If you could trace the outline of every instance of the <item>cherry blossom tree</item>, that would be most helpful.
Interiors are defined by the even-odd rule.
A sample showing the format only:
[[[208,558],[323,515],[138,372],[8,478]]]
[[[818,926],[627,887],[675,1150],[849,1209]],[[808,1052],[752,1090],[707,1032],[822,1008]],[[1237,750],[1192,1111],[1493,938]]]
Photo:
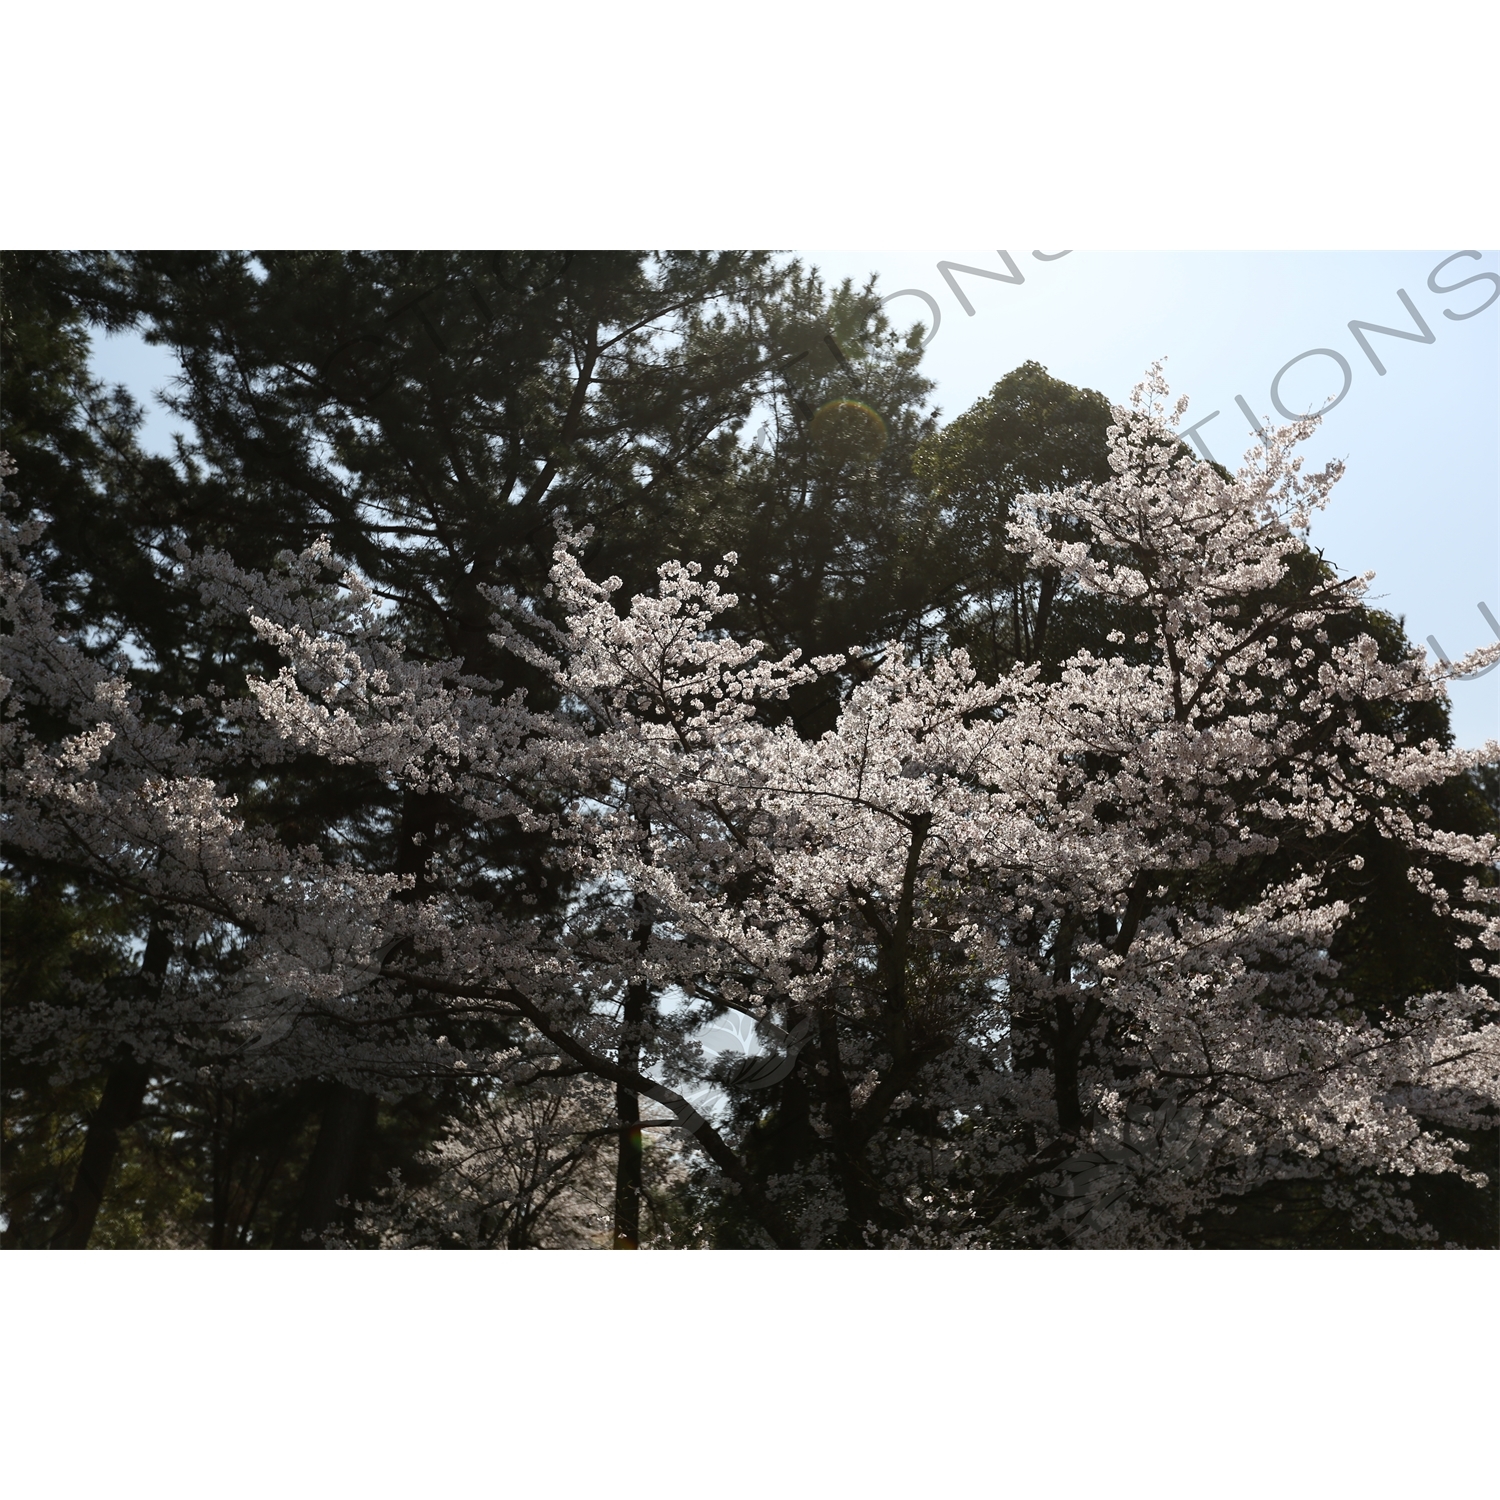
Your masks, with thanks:
[[[368,588],[320,546],[259,578],[214,555],[182,559],[210,607],[246,615],[286,664],[212,710],[213,733],[190,738],[143,714],[114,666],[62,640],[24,566],[27,532],[5,533],[7,843],[147,902],[159,940],[155,983],[125,1002],[87,1007],[87,1042],[56,1016],[29,1016],[28,1046],[124,1048],[269,1079],[333,1075],[379,1090],[444,1073],[572,1099],[579,1133],[597,1129],[599,1090],[614,1090],[624,1195],[643,1130],[674,1129],[742,1221],[744,1243],[784,1246],[1157,1245],[1191,1243],[1203,1223],[1269,1183],[1308,1182],[1352,1222],[1419,1239],[1427,1233],[1401,1189],[1420,1173],[1481,1178],[1462,1140],[1500,1107],[1500,921],[1494,837],[1447,833],[1433,821],[1433,792],[1500,756],[1404,738],[1399,710],[1442,698],[1444,677],[1485,665],[1500,646],[1430,669],[1414,651],[1392,661],[1355,625],[1368,578],[1340,578],[1310,554],[1305,536],[1340,472],[1306,473],[1295,451],[1312,422],[1275,431],[1231,479],[1195,459],[1173,436],[1184,412],[1155,370],[1110,428],[1112,479],[1020,503],[1009,544],[1057,587],[1110,602],[1140,624],[1046,672],[1030,664],[983,682],[962,651],[876,653],[828,734],[803,739],[773,705],[843,662],[770,657],[722,630],[732,553],[715,570],[665,563],[656,590],[616,607],[617,580],[590,581],[564,533],[544,601],[494,594],[495,643],[556,682],[561,710],[545,714],[453,662],[412,661]],[[296,756],[369,771],[464,811],[462,826],[436,828],[414,872],[373,874],[336,847],[290,848],[249,824],[223,786],[224,769]],[[1394,848],[1452,940],[1453,984],[1380,1012],[1354,1003],[1332,953],[1354,903],[1340,894],[1371,836]],[[490,870],[465,828],[505,820],[547,840],[545,873]],[[752,1055],[710,1056],[705,1029],[733,1013],[760,1039]],[[563,889],[562,902],[496,906],[496,882]],[[536,1161],[571,1160],[554,1141]]]

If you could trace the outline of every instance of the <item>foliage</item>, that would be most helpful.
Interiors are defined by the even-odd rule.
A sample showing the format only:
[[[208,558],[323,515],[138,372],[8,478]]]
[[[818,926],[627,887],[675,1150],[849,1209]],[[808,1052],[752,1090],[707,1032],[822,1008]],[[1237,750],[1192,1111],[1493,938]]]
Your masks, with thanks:
[[[594,253],[53,255],[10,252],[0,258],[5,303],[4,419],[30,511],[51,521],[30,561],[63,630],[89,654],[126,653],[119,671],[140,696],[139,713],[187,735],[212,735],[210,706],[277,662],[240,612],[206,613],[177,552],[229,551],[248,570],[274,573],[277,555],[328,533],[365,570],[409,651],[436,658],[454,653],[509,691],[523,685],[540,704],[551,682],[488,644],[488,586],[542,599],[555,516],[591,524],[598,563],[647,579],[664,544],[692,551],[723,532],[767,552],[753,613],[786,636],[902,628],[913,597],[893,604],[891,567],[906,556],[901,514],[915,502],[905,461],[923,428],[917,348],[898,345],[865,298],[760,255]],[[224,1206],[205,1213],[235,1242],[296,1244],[332,1202],[370,1192],[396,1167],[408,1176],[461,1102],[451,1080],[435,1078],[395,1102],[354,1097],[332,1077],[231,1107],[151,1054],[158,1099],[170,1096],[175,1170],[255,1208],[255,1223],[230,1232]],[[247,820],[281,843],[335,846],[373,870],[421,877],[421,842],[462,810],[391,786],[365,771],[281,756],[272,766],[224,759],[216,772]],[[177,354],[184,376],[165,394],[188,430],[171,461],[144,454],[135,440],[141,414],[123,391],[104,391],[86,370],[90,328],[136,328]],[[854,393],[877,403],[888,442],[872,464],[862,451],[840,457],[807,433],[818,412]],[[468,827],[468,840],[488,842],[487,869],[523,872],[540,856],[524,831],[505,821]],[[8,866],[22,883],[57,873],[11,847]],[[757,448],[740,440],[751,416],[767,425]],[[139,943],[150,915],[137,902],[131,920]],[[490,899],[509,901],[507,878],[490,879]],[[264,1193],[237,1173],[276,1175]],[[243,1123],[260,1139],[253,1151],[240,1141]]]
[[[38,1055],[147,1053],[172,1075],[274,1091],[321,1079],[381,1100],[473,1088],[434,1152],[422,1220],[465,1242],[529,1242],[549,1184],[586,1159],[558,1140],[604,1129],[608,1092],[667,1111],[705,1164],[666,1222],[721,1220],[718,1239],[765,1245],[1141,1245],[1215,1242],[1234,1208],[1314,1193],[1335,1237],[1432,1238],[1403,1184],[1446,1177],[1488,1185],[1467,1159],[1500,1105],[1496,836],[1444,826],[1500,747],[1459,753],[1442,742],[1443,670],[1369,629],[1363,587],[1308,556],[1305,531],[1339,473],[1303,474],[1295,423],[1231,478],[1185,453],[1158,374],[1109,425],[1109,476],[1010,498],[1004,536],[1033,579],[1051,577],[1058,609],[1129,623],[1051,663],[997,660],[989,677],[943,642],[803,657],[724,628],[742,602],[693,564],[669,563],[620,610],[582,564],[590,536],[563,530],[544,589],[482,583],[488,645],[443,656],[408,638],[380,590],[319,541],[260,573],[214,550],[178,552],[173,586],[197,591],[205,620],[242,623],[280,667],[149,714],[124,658],[91,655],[66,638],[31,566],[41,528],[8,524],[6,594],[13,715],[7,722],[8,841],[28,861],[142,903],[171,952],[154,981],[90,1006],[86,1037],[59,1005],[34,1007],[28,1044]],[[369,778],[396,804],[439,809],[410,835],[410,864],[383,869],[325,830],[296,843],[240,809],[236,779],[292,764]],[[1377,992],[1350,989],[1338,961],[1361,901],[1368,847],[1378,889],[1403,879],[1435,945]],[[755,1025],[768,1056],[715,1062],[703,1054],[703,1026],[731,1010]],[[823,733],[785,708],[820,683],[837,683],[835,720]],[[852,439],[829,462],[867,461]]]

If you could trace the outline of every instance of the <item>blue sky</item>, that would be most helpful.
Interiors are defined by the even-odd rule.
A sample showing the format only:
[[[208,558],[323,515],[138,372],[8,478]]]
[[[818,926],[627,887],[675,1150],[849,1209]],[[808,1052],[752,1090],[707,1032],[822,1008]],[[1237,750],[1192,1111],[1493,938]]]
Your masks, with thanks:
[[[1406,252],[1075,252],[1046,261],[1025,250],[1009,251],[1020,284],[951,273],[974,310],[966,312],[940,261],[1011,274],[995,249],[920,252],[800,251],[832,281],[878,274],[880,291],[921,290],[936,301],[942,319],[923,360],[945,419],[958,414],[1019,363],[1035,358],[1059,377],[1121,401],[1152,360],[1165,355],[1172,388],[1192,397],[1188,425],[1217,413],[1197,434],[1211,455],[1233,468],[1254,439],[1235,399],[1241,396],[1257,417],[1273,412],[1271,386],[1281,368],[1311,349],[1333,350],[1349,365],[1348,389],[1309,446],[1310,463],[1341,456],[1348,469],[1328,511],[1314,523],[1313,539],[1344,572],[1376,571],[1372,600],[1406,619],[1408,634],[1420,644],[1432,635],[1452,658],[1494,638],[1480,603],[1500,618],[1500,302],[1500,283],[1483,280],[1443,294],[1432,289],[1500,272],[1500,254],[1455,259],[1436,271],[1457,249]],[[146,399],[177,373],[172,355],[121,335],[96,341],[95,370]],[[1454,728],[1462,745],[1500,737],[1500,670],[1451,688]],[[1277,391],[1288,411],[1310,410],[1341,389],[1345,375],[1336,360],[1323,353],[1294,363]],[[1433,342],[1419,343],[1374,333],[1365,336],[1387,372],[1381,376],[1349,327],[1351,320],[1416,331],[1402,290],[1430,329]],[[903,296],[886,309],[899,328],[933,321],[925,300]],[[173,421],[152,401],[144,440],[158,451],[168,446]]]

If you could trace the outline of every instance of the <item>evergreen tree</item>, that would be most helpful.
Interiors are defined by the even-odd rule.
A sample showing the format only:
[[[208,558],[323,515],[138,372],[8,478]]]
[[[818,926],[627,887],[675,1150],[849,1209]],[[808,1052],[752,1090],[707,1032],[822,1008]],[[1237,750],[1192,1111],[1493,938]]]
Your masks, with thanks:
[[[376,583],[410,647],[546,697],[549,687],[489,646],[489,592],[498,588],[540,603],[557,523],[593,528],[590,562],[641,583],[671,542],[690,550],[726,537],[790,559],[806,576],[770,569],[738,629],[771,628],[780,637],[869,635],[898,622],[889,582],[903,561],[910,450],[924,429],[916,349],[900,346],[847,285],[830,299],[814,276],[763,255],[507,254],[262,254],[33,255],[6,260],[8,335],[25,357],[7,360],[7,438],[23,470],[25,496],[50,518],[49,592],[100,651],[127,646],[139,685],[166,703],[240,692],[247,674],[271,664],[251,633],[207,620],[174,564],[178,550],[220,549],[260,571],[324,533]],[[216,1244],[229,1232],[228,1199],[257,1205],[241,1241],[295,1243],[339,1215],[340,1200],[403,1166],[459,1101],[430,1099],[414,1138],[366,1091],[331,1077],[278,1100],[232,1101],[189,1080],[158,1080],[150,1099],[174,1101],[176,1135],[203,1182]],[[313,772],[295,762],[242,777],[238,791],[254,818],[289,839],[357,847],[368,864],[422,881],[439,828],[467,846],[477,877],[503,905],[535,873],[536,841],[514,826],[474,829],[438,796],[397,792],[369,774]],[[104,392],[86,374],[88,325],[134,329],[175,351],[184,375],[167,399],[190,428],[173,461],[145,456],[133,438],[141,416],[124,392]],[[147,1102],[147,1060],[126,1058],[124,1121]],[[751,451],[740,430],[757,407],[771,415],[776,438]],[[850,412],[882,429],[879,444],[839,436]],[[275,1138],[250,1151],[242,1136],[250,1120]],[[296,1213],[285,1212],[287,1176],[299,1178]],[[238,1169],[275,1182],[233,1187]],[[102,1142],[121,1137],[101,1119]]]

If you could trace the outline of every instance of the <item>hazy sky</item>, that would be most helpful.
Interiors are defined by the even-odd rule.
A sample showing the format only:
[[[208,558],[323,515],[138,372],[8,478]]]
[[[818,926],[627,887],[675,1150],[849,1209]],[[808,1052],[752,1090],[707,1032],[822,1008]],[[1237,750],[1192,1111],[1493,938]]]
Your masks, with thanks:
[[[1192,396],[1189,426],[1217,412],[1196,434],[1210,454],[1233,469],[1255,438],[1235,399],[1241,396],[1257,418],[1273,413],[1272,383],[1285,366],[1276,394],[1289,413],[1314,409],[1348,386],[1309,448],[1309,462],[1342,456],[1348,469],[1328,511],[1314,524],[1313,539],[1343,571],[1376,570],[1373,601],[1405,618],[1409,636],[1420,644],[1432,635],[1451,658],[1494,638],[1479,605],[1500,614],[1500,254],[1459,257],[1436,269],[1457,251],[1245,253],[1074,252],[1043,261],[1031,250],[941,250],[927,252],[801,251],[831,281],[877,273],[879,291],[921,290],[934,300],[941,318],[923,361],[945,419],[957,415],[1024,359],[1037,359],[1056,376],[1122,401],[1152,359],[1165,355],[1171,386]],[[145,397],[175,375],[174,359],[130,336],[96,343],[96,371]],[[1454,728],[1463,745],[1500,737],[1500,669],[1452,687]],[[1351,320],[1417,332],[1402,290],[1434,336],[1429,344],[1372,332],[1364,335],[1387,373],[1381,375],[1349,326]],[[926,301],[908,295],[886,309],[899,328],[934,322]],[[144,439],[152,448],[165,448],[173,423],[153,404]],[[940,270],[940,261],[1023,277],[1020,283]]]

